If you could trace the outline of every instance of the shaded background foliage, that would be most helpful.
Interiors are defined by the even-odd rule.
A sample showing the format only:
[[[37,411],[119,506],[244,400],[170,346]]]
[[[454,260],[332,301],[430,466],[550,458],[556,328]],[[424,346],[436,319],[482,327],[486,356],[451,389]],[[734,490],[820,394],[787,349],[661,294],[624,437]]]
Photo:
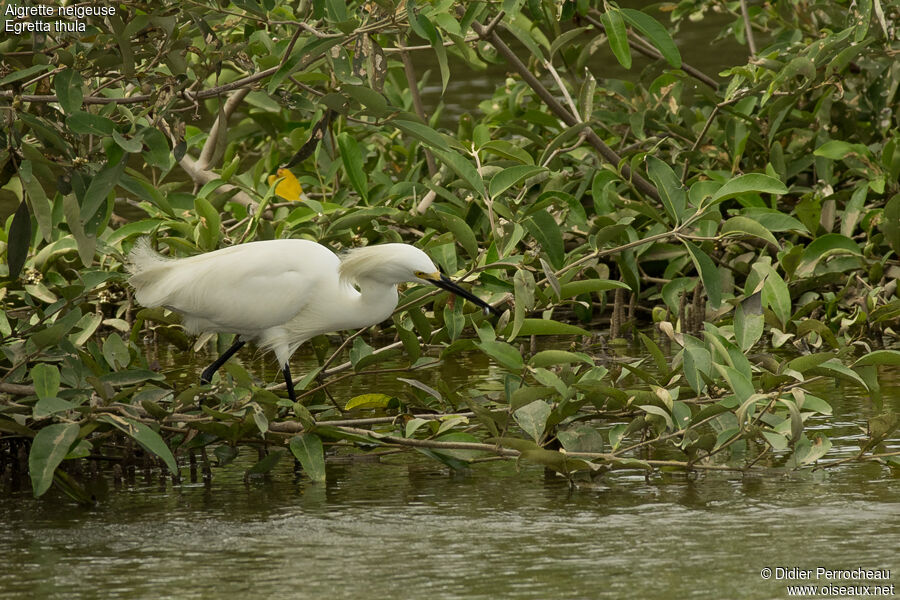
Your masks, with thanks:
[[[491,454],[532,460],[569,477],[608,469],[797,467],[816,463],[831,447],[826,435],[806,431],[806,420],[831,414],[831,407],[804,387],[812,378],[834,378],[863,387],[881,410],[878,369],[896,367],[900,233],[897,2],[743,3],[684,1],[651,13],[606,2],[289,2],[285,1],[119,3],[116,16],[86,19],[83,33],[7,37],[0,72],[3,243],[1,424],[5,464],[22,464],[25,448],[36,495],[55,482],[77,497],[87,497],[79,482],[58,466],[101,455],[129,461],[132,452],[147,451],[176,473],[176,458],[212,449],[224,465],[245,445],[261,449],[254,472],[265,473],[289,450],[314,480],[325,479],[324,447],[408,446],[458,469]],[[325,337],[312,341],[320,366],[298,383],[302,402],[292,405],[235,362],[212,387],[186,384],[176,371],[158,368],[153,340],[188,352],[210,340],[189,341],[172,313],[135,307],[123,279],[123,257],[141,235],[174,257],[257,239],[306,236],[335,249],[394,241],[416,242],[449,274],[466,275],[506,314],[494,323],[443,296],[418,287],[405,292],[393,321],[379,328],[394,338],[352,336],[340,345]],[[463,351],[483,353],[504,372],[500,384],[472,390],[434,389],[410,377],[408,398],[398,398],[375,390],[348,400],[331,395],[328,383],[355,374],[424,369]],[[676,42],[681,26],[714,12],[734,15],[721,34],[749,45],[748,63],[708,75],[683,61]],[[448,127],[438,106],[425,106],[419,88],[499,64],[509,71],[491,97],[473,99],[470,112]],[[884,450],[899,421],[890,406],[871,418],[857,458],[896,464],[896,453]],[[629,80],[608,77],[605,59],[632,70],[638,53],[652,60]],[[648,355],[636,359],[606,342],[626,337],[639,341]],[[569,336],[548,349],[537,336]],[[661,330],[659,339],[640,332],[651,321]],[[200,415],[193,410],[198,396],[208,397]],[[434,67],[423,74],[423,53]]]

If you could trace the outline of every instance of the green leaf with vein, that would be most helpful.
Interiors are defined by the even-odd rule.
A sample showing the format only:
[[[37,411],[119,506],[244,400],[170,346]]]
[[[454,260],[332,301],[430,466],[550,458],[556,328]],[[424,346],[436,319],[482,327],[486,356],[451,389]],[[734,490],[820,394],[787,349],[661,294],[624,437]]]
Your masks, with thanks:
[[[55,470],[68,453],[70,448],[77,439],[81,427],[75,423],[56,423],[43,428],[34,436],[29,453],[29,473],[31,478],[34,496],[38,497],[44,494],[52,484]]]
[[[673,68],[680,69],[682,64],[680,52],[666,29],[652,17],[638,10],[624,8],[619,10],[626,21],[645,36]]]
[[[178,466],[171,451],[158,433],[143,423],[127,418],[110,415],[99,416],[98,421],[109,423],[134,439],[145,450],[157,456],[163,460],[171,473],[178,474]]]
[[[292,438],[289,443],[291,451],[301,464],[304,471],[314,482],[324,482],[326,479],[326,473],[324,451],[323,445],[321,439],[315,433],[304,432]]]

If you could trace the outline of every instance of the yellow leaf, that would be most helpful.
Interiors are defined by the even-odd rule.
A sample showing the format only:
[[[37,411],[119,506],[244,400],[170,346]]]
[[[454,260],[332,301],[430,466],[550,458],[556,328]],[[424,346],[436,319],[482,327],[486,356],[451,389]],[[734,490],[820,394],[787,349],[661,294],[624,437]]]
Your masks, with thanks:
[[[386,408],[393,397],[382,393],[370,393],[357,396],[349,400],[343,410],[351,410],[355,408]]]
[[[268,178],[269,185],[273,185],[280,179],[275,189],[275,194],[288,201],[295,202],[303,200],[302,194],[303,190],[298,180],[291,171],[287,169],[279,168],[276,175],[270,175]]]

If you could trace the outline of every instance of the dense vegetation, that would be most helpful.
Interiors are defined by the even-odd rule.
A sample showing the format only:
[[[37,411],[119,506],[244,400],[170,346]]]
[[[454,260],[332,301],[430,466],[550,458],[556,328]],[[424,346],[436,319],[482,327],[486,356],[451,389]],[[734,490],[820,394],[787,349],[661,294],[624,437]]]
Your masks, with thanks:
[[[85,501],[84,465],[129,464],[152,457],[172,472],[198,456],[225,464],[250,447],[261,453],[251,473],[265,473],[290,451],[313,480],[324,480],[326,453],[414,448],[456,469],[500,456],[538,463],[567,477],[598,476],[610,469],[737,470],[829,465],[830,440],[807,422],[827,423],[832,408],[808,388],[822,377],[863,388],[875,407],[855,459],[900,464],[884,443],[898,427],[898,414],[881,404],[879,368],[897,368],[900,309],[900,77],[899,4],[880,0],[764,3],[688,0],[644,12],[598,1],[394,2],[168,0],[115,4],[115,15],[42,18],[86,25],[83,31],[6,35],[0,43],[0,202],[3,212],[0,299],[0,462],[6,477],[28,468],[36,496],[56,484]],[[463,277],[505,314],[497,320],[422,286],[406,290],[391,323],[342,339],[323,337],[312,342],[320,365],[297,383],[298,403],[233,359],[207,387],[175,368],[158,368],[157,345],[174,347],[178,362],[195,348],[227,348],[229,337],[188,340],[174,314],[133,304],[122,262],[141,236],[174,257],[259,239],[308,237],[336,249],[401,240],[423,247],[446,273]],[[721,36],[748,44],[748,61],[720,73],[705,74],[683,61],[675,42],[682,27],[715,12],[733,14]],[[419,94],[428,76],[446,85],[490,64],[505,64],[509,74],[449,130]],[[475,389],[431,388],[413,373],[472,352],[486,355],[503,375]],[[380,392],[345,399],[330,392],[335,381],[395,370],[410,383],[403,398]],[[613,57],[631,76],[612,80],[603,68]],[[434,73],[420,69],[425,52],[434,59]],[[628,340],[642,346],[645,358],[632,358]],[[551,345],[536,343],[537,336],[557,336]]]

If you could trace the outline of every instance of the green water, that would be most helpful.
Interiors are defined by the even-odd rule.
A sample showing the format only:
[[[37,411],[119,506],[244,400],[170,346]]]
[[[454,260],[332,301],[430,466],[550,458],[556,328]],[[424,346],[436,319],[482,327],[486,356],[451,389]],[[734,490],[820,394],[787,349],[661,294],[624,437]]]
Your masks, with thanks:
[[[890,581],[849,582],[859,584],[900,583],[900,478],[877,464],[849,464],[826,471],[789,473],[769,471],[751,476],[713,474],[656,474],[649,478],[621,471],[573,487],[533,466],[502,462],[476,464],[467,474],[458,474],[416,453],[385,456],[378,463],[369,459],[329,461],[327,484],[313,484],[295,475],[285,460],[269,478],[244,482],[243,473],[257,458],[247,449],[234,465],[214,470],[211,482],[176,485],[138,469],[136,478],[88,509],[72,504],[54,490],[39,500],[33,499],[27,486],[0,494],[0,597],[7,599],[170,598],[519,598],[734,598],[788,598],[787,585],[848,582],[763,580],[762,568],[891,569]],[[828,385],[815,390],[833,404],[837,417],[826,431],[836,446],[828,460],[853,455],[866,420],[876,409],[853,389]],[[440,377],[458,383],[486,373],[465,362],[448,361],[443,368],[419,374],[426,383]],[[888,405],[900,410],[900,379],[890,373],[883,383]],[[350,393],[350,386],[336,392],[341,399]],[[900,440],[894,439],[887,448],[900,450]]]
[[[0,587],[4,598],[217,598],[229,597],[340,598],[648,598],[786,598],[785,582],[761,580],[762,567],[899,569],[900,525],[897,501],[900,483],[877,467],[851,468],[824,476],[673,479],[617,476],[575,490],[531,467],[517,471],[511,463],[478,467],[466,476],[452,476],[432,463],[406,458],[381,464],[330,465],[327,485],[294,482],[286,470],[265,482],[243,484],[239,472],[217,473],[212,486],[190,485],[160,490],[154,485],[138,485],[111,496],[108,502],[90,510],[16,494],[0,502]]]

